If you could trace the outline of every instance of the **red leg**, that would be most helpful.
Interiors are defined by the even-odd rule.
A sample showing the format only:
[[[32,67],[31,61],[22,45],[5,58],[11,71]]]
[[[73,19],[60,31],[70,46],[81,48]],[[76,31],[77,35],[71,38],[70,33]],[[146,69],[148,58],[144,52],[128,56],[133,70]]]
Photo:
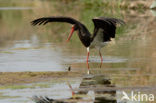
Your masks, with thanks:
[[[101,54],[100,50],[99,49],[99,53],[101,60],[100,69],[102,67],[103,59],[102,55]]]
[[[75,94],[75,92],[74,92],[72,87],[70,83],[69,82],[68,80],[67,83],[72,93],[72,98]]]
[[[89,75],[89,62],[88,64],[89,56],[89,46],[87,49],[87,64],[88,72],[87,72]]]

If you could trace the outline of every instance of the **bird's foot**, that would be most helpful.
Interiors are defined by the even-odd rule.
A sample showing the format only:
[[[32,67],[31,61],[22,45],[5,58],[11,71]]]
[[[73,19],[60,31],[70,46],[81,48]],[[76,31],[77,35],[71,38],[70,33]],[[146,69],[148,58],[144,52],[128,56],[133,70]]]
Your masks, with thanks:
[[[89,69],[87,72],[88,76],[90,73]]]

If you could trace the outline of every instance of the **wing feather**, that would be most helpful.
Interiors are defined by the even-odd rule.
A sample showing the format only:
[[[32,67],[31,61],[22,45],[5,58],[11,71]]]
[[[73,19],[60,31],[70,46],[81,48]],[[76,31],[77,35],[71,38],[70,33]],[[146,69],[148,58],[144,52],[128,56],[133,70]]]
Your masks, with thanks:
[[[42,25],[43,24],[44,25],[50,22],[64,22],[72,24],[82,24],[80,22],[70,17],[65,17],[61,16],[53,17],[55,16],[51,17],[45,17],[36,19],[32,21],[31,20],[31,24],[35,26],[36,25]]]
[[[31,22],[31,23],[33,26],[38,25],[44,25],[50,22],[64,22],[69,23],[73,25],[74,25],[74,30],[77,30],[78,31],[78,35],[80,39],[84,46],[88,47],[90,44],[91,39],[90,41],[90,39],[91,35],[87,28],[86,29],[85,25],[74,19],[70,17],[57,16],[55,17],[45,17],[36,19]]]
[[[96,35],[103,35],[103,42],[108,41],[110,41],[110,38],[115,38],[116,27],[117,23],[120,24],[125,24],[125,22],[119,19],[113,18],[99,17],[97,18],[92,19],[95,27],[94,29],[94,33],[92,38],[94,39]],[[99,32],[101,33],[98,33],[98,30],[102,29],[103,29],[103,33]]]
[[[39,96],[33,96],[32,99],[35,103],[67,103],[60,100],[57,100],[51,99],[47,97],[41,97],[43,96],[37,97]]]

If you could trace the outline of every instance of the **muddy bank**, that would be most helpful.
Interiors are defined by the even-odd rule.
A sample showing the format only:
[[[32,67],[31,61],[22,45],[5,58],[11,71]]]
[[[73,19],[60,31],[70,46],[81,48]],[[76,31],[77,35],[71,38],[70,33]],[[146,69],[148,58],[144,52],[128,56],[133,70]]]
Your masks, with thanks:
[[[66,77],[70,77],[68,78],[73,77],[79,76],[82,74],[75,72],[0,72],[0,84],[1,86],[6,85],[22,84],[27,83],[32,83],[36,82],[47,81],[53,79]]]

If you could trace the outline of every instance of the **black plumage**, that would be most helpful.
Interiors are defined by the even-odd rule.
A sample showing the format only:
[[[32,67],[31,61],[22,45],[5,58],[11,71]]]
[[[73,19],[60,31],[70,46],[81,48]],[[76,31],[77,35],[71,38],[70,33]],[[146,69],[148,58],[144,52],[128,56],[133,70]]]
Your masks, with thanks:
[[[103,42],[108,41],[110,41],[110,38],[115,38],[116,26],[117,23],[121,24],[125,24],[125,22],[119,19],[113,18],[97,17],[99,18],[92,19],[95,27],[94,29],[93,38],[97,35],[96,30],[97,32],[99,28],[100,30],[100,28],[104,30],[102,35],[103,35]]]
[[[78,34],[80,39],[84,46],[89,47],[91,43],[94,39],[94,38],[97,34],[99,35],[103,35],[103,42],[108,41],[110,41],[110,38],[115,38],[116,25],[117,23],[121,24],[125,24],[123,23],[125,22],[119,19],[114,18],[110,18],[100,17],[92,19],[95,27],[94,30],[92,38],[91,35],[87,28],[80,22],[70,17],[65,17],[59,16],[57,17],[45,17],[34,20],[30,23],[33,25],[42,25],[42,24],[44,25],[50,22],[64,22],[69,23],[75,25],[75,30],[78,30]],[[103,32],[100,34],[98,34],[98,30],[100,29],[103,29]]]
[[[88,48],[87,51],[88,51],[87,62],[88,63],[89,50],[89,46],[91,48],[95,48],[99,49],[99,53],[101,57],[101,63],[103,59],[101,55],[100,50],[105,44],[106,42],[111,41],[111,38],[115,38],[115,36],[117,24],[125,24],[125,22],[119,19],[113,18],[100,17],[92,19],[92,20],[94,24],[94,28],[93,35],[89,32],[85,25],[75,19],[74,19],[70,17],[56,16],[57,17],[52,16],[54,17],[45,17],[37,19],[32,21],[31,24],[35,26],[36,25],[44,25],[50,22],[64,22],[69,23],[73,25],[72,29],[67,41],[70,40],[71,37],[74,31],[78,31],[78,35],[83,45]],[[88,67],[89,69],[89,66]]]
[[[39,96],[35,96],[31,99],[36,103],[66,103],[68,102],[63,102],[65,101],[51,99],[47,97],[41,97],[43,96],[37,97]]]

